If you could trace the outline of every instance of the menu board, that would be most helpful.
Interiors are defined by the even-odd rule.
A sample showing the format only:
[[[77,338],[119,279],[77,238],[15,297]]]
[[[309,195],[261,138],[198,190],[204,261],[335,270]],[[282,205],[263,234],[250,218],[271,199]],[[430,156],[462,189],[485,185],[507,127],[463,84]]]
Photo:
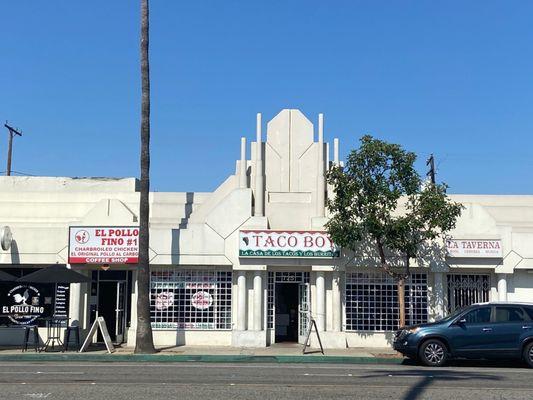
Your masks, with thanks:
[[[61,317],[68,318],[69,300],[70,285],[68,284],[57,284],[56,287],[55,303],[54,312],[54,316]]]

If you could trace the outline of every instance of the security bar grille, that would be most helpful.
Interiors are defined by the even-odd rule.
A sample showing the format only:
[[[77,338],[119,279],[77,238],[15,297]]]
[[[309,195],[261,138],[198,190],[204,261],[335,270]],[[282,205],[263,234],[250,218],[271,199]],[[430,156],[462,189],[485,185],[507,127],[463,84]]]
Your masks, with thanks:
[[[346,331],[390,331],[398,329],[399,310],[397,292],[397,282],[389,275],[383,272],[355,272],[346,274]],[[428,316],[427,273],[412,273],[405,287],[406,323],[415,324],[427,322]]]
[[[150,303],[152,328],[157,329],[220,330],[231,330],[231,307],[232,271],[182,270],[177,270],[173,267],[163,269],[153,270],[151,274],[151,284]]]
[[[490,288],[490,275],[486,274],[447,274],[447,311],[450,313],[457,309],[476,303],[485,302],[489,302]]]

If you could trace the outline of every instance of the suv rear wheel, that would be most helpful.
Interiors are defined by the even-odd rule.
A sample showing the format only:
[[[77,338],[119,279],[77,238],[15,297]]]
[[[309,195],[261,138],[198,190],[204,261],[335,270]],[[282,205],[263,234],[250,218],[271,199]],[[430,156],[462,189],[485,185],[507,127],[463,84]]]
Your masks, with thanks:
[[[447,360],[447,349],[445,345],[440,340],[434,339],[429,339],[423,343],[419,350],[419,358],[424,365],[438,367],[444,365]]]
[[[529,367],[533,368],[533,342],[529,342],[525,347],[523,353],[523,357]]]

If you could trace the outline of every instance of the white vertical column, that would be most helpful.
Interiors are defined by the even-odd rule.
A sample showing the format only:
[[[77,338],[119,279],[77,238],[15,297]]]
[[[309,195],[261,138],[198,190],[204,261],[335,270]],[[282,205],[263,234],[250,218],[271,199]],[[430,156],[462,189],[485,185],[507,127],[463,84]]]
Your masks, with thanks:
[[[316,277],[316,291],[317,295],[316,306],[317,307],[316,314],[316,320],[318,331],[325,331],[325,311],[326,313],[325,306],[325,273],[321,271],[318,271]]]
[[[444,317],[444,296],[445,290],[444,292],[443,273],[441,272],[434,272],[434,282],[433,291],[434,305],[435,319],[439,319]]]
[[[255,177],[255,201],[254,216],[263,216],[264,198],[264,182],[263,171],[262,148],[262,124],[261,113],[257,113],[256,126],[256,144]]]
[[[246,330],[246,321],[247,317],[246,310],[246,297],[247,293],[246,288],[246,271],[238,271],[237,286],[237,330],[242,331]]]
[[[133,334],[128,336],[128,346],[134,346],[135,344],[136,337],[135,333],[137,328],[137,310],[138,288],[138,273],[135,269],[132,273],[132,290],[131,301],[130,332],[133,332]]]
[[[241,141],[241,148],[240,167],[239,178],[240,184],[240,188],[246,188],[247,186],[247,176],[246,172],[247,168],[246,157],[246,138],[242,136]]]
[[[502,274],[497,274],[498,284],[498,300],[501,301],[507,301],[507,274],[501,273]]]
[[[334,162],[335,166],[339,166],[340,165],[339,150],[339,140],[340,139],[336,138],[334,140]]]
[[[332,329],[334,332],[338,332],[342,330],[342,319],[341,288],[341,279],[340,274],[337,270],[332,273]]]
[[[317,217],[324,217],[325,213],[325,186],[324,163],[324,153],[323,130],[323,115],[321,112],[318,117],[318,143],[317,176]]]
[[[256,331],[261,331],[262,329],[263,314],[262,311],[262,295],[263,291],[262,278],[262,271],[254,271],[253,286],[253,329]]]
[[[80,305],[81,305],[81,283],[70,283],[69,307],[69,316],[71,319],[71,324],[75,326],[84,326],[80,318],[82,318],[80,311],[81,309]]]

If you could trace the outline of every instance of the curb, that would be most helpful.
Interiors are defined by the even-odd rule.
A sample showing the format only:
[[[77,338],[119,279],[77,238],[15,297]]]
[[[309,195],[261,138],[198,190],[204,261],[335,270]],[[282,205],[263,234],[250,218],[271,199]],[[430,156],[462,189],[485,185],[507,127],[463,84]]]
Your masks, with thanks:
[[[79,362],[170,362],[174,363],[185,362],[222,363],[303,363],[358,364],[402,364],[403,358],[354,357],[348,356],[264,356],[242,355],[168,355],[152,354],[148,355],[126,354],[100,354],[96,355],[84,354],[27,354],[16,354],[0,355],[0,361],[55,362],[61,361],[66,362],[78,361]]]

